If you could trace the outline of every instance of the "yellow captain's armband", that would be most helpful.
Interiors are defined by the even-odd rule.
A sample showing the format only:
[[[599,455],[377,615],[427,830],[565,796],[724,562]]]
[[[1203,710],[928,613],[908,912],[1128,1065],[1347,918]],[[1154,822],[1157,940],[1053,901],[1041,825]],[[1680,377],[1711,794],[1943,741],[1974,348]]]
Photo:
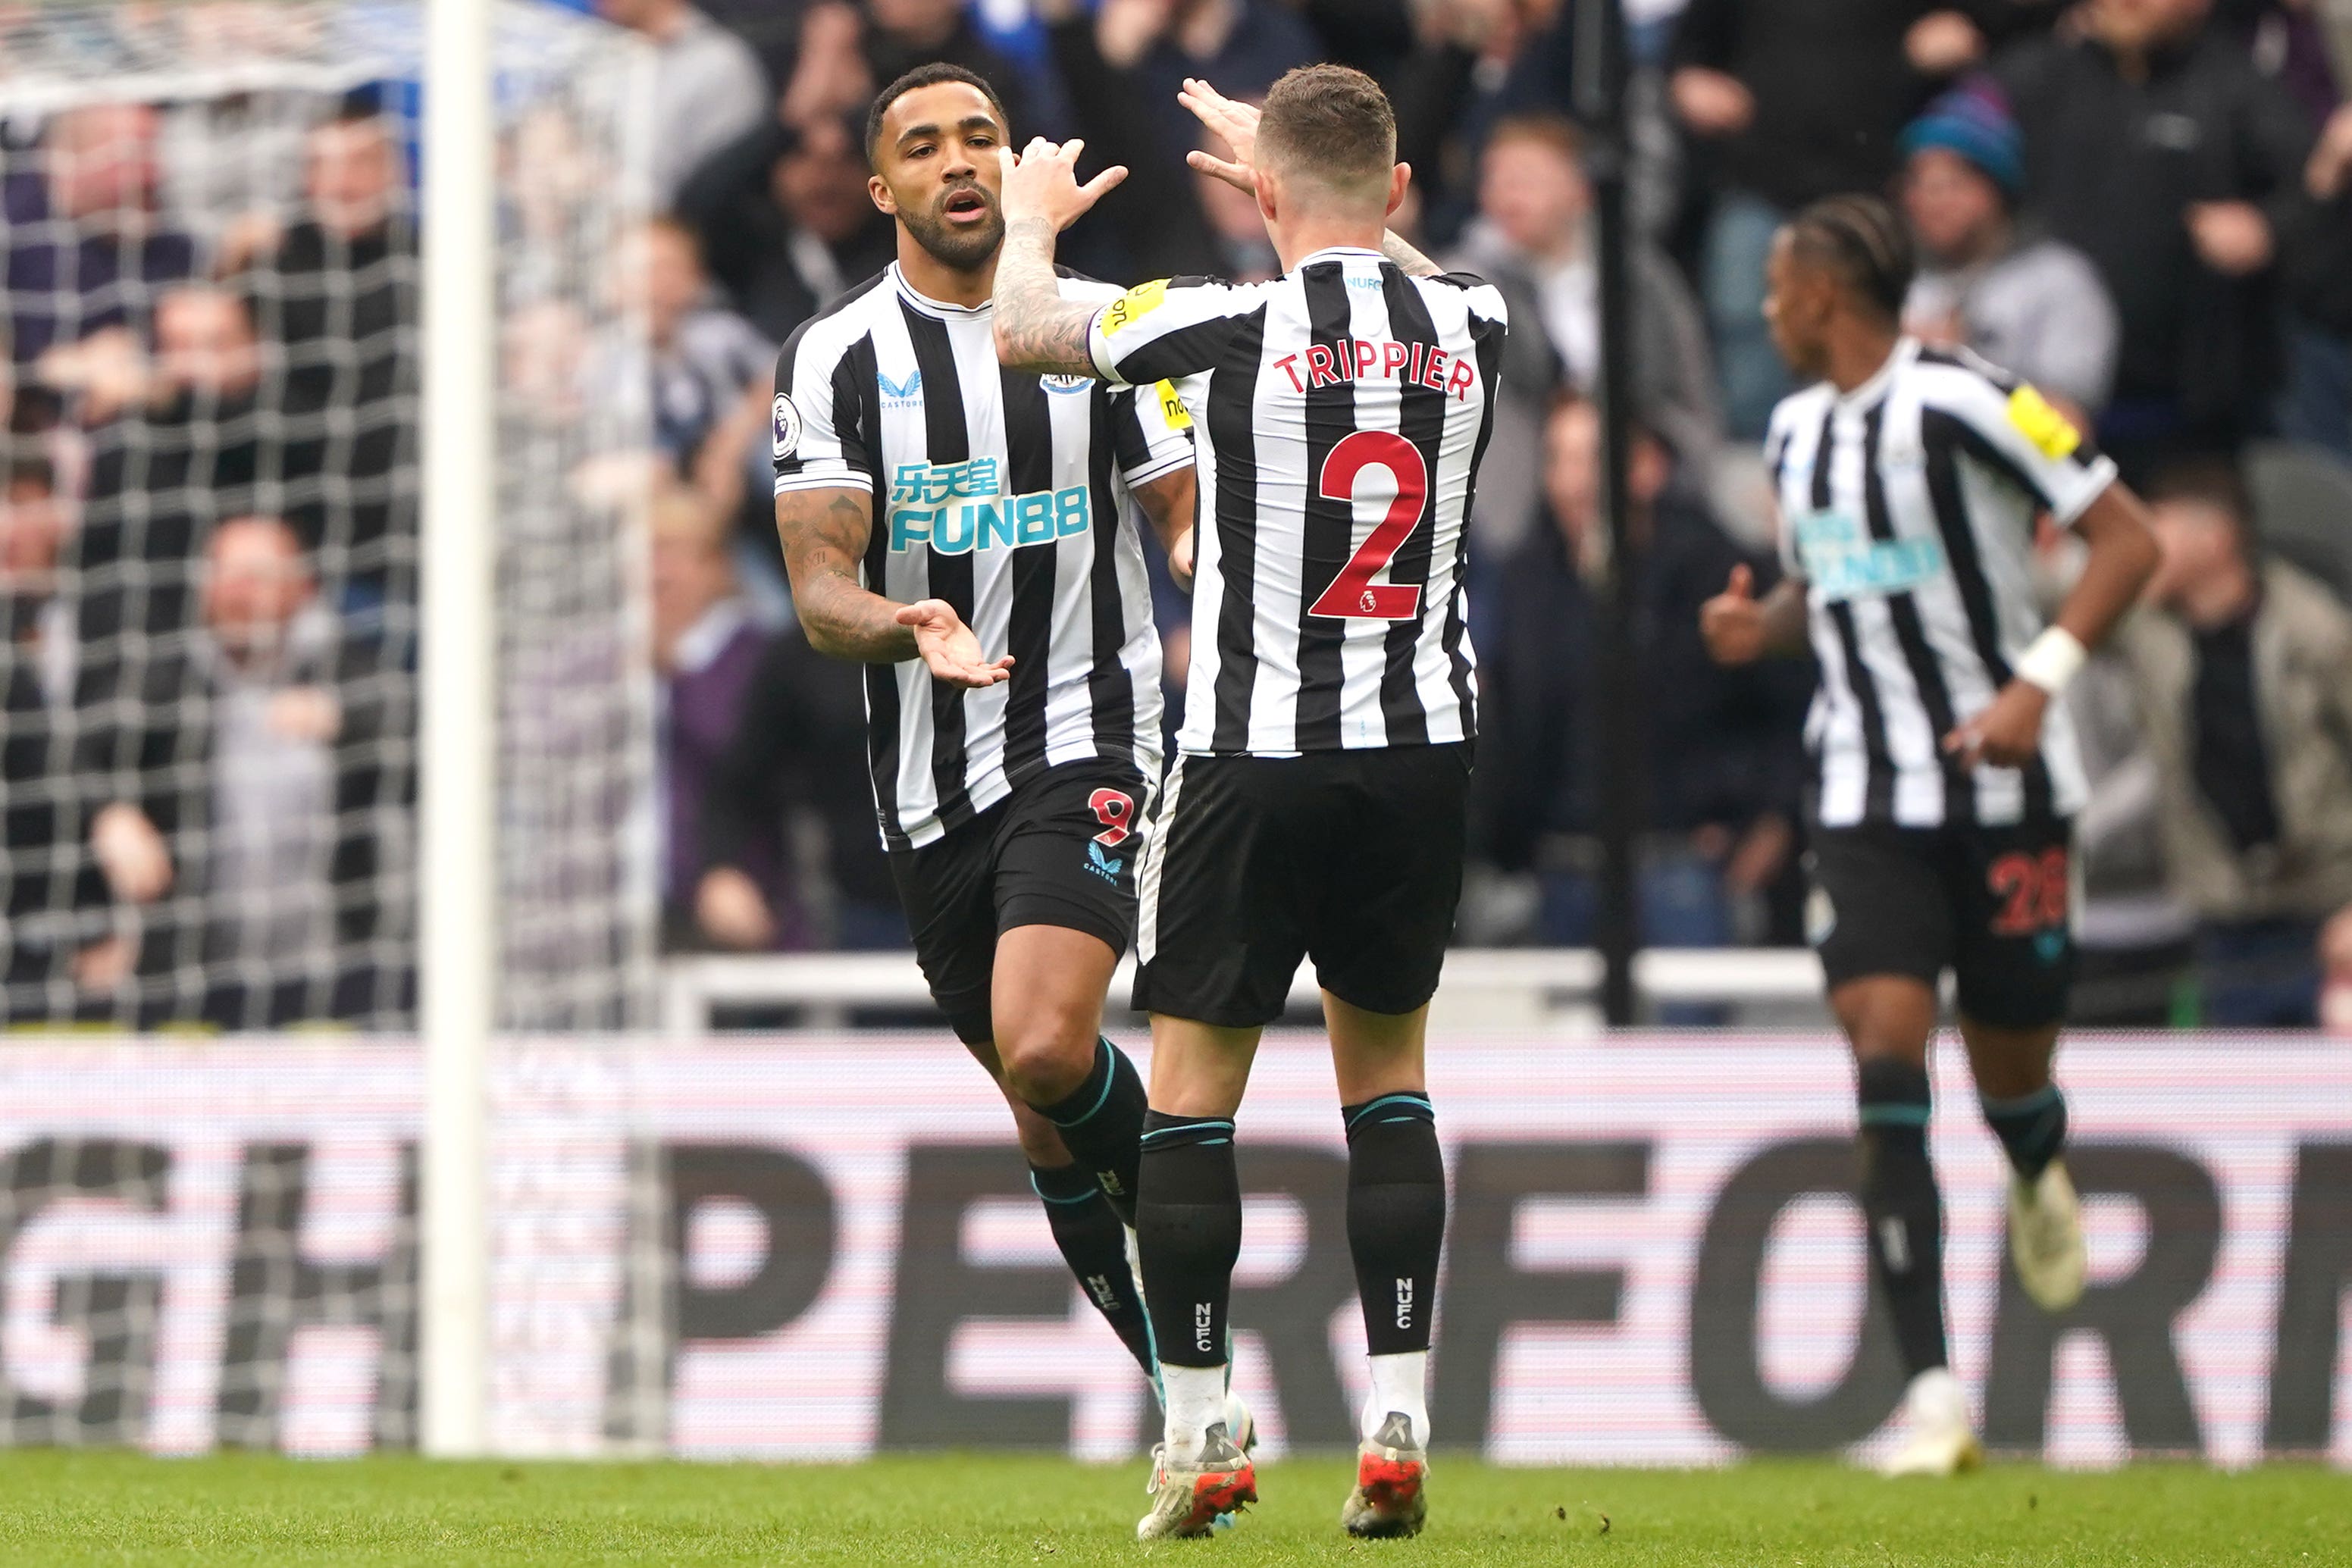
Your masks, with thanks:
[[[1105,337],[1113,336],[1129,323],[1156,308],[1164,302],[1169,280],[1161,279],[1137,286],[1129,289],[1106,308],[1101,318],[1101,331]]]
[[[1163,422],[1171,430],[1190,429],[1193,421],[1171,381],[1163,380],[1155,384]]]
[[[2082,436],[2074,424],[2030,384],[2021,384],[2011,392],[2007,404],[2008,417],[2014,427],[2041,452],[2053,460],[2064,458],[2078,450]]]

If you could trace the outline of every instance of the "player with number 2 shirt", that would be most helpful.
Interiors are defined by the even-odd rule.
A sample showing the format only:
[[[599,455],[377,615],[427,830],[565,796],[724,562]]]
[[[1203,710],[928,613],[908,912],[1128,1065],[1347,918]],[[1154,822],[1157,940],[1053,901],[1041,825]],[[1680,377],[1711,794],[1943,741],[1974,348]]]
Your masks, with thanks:
[[[1255,1472],[1221,1421],[1231,1278],[1242,1230],[1233,1124],[1261,1027],[1279,1018],[1302,956],[1315,960],[1349,1143],[1349,1227],[1371,1363],[1357,1482],[1341,1512],[1351,1534],[1410,1535],[1423,1523],[1429,1428],[1423,1378],[1445,1202],[1442,1160],[1423,1066],[1426,1019],[1458,902],[1475,705],[1463,589],[1466,521],[1507,332],[1502,298],[1478,278],[1445,275],[1382,227],[1407,189],[1390,104],[1369,77],[1320,65],[1283,77],[1258,111],[1189,81],[1181,99],[1234,151],[1231,163],[1195,152],[1193,165],[1254,194],[1286,272],[1251,287],[1189,277],[1148,283],[1096,309],[1061,298],[1053,280],[1053,236],[1091,204],[1067,150],[1037,141],[1004,173],[1007,240],[995,287],[997,349],[1009,368],[1143,386],[1181,378],[1194,422],[1200,492],[1192,663],[1179,748],[1143,854],[1136,1002],[1152,1015],[1154,1051],[1137,1224],[1143,1281],[1167,1396],[1166,1427],[1142,1536],[1196,1535],[1255,1494]]]

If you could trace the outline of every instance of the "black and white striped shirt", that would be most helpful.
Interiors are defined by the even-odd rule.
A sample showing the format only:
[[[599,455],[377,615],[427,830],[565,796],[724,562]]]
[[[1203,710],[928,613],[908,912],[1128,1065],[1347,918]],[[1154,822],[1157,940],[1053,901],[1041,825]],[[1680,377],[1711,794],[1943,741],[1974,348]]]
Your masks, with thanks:
[[[1046,767],[1089,759],[1118,761],[1156,782],[1160,768],[1161,656],[1129,489],[1192,462],[1192,438],[1153,393],[1114,389],[1088,378],[1024,375],[999,366],[989,307],[961,308],[920,297],[893,266],[800,328],[779,358],[772,434],[776,492],[838,486],[872,495],[872,528],[861,573],[865,587],[901,602],[937,597],[953,605],[988,653],[1014,655],[1009,681],[970,691],[936,683],[920,659],[866,669],[870,768],[884,843],[901,850],[931,842],[1004,798],[1016,784]]]
[[[1205,279],[1171,279],[1133,288],[1098,313],[1090,339],[1095,363],[1108,377],[1129,385],[1185,377],[1198,439],[1202,523],[1195,541],[1194,631],[1181,749],[1187,753],[1272,755],[1467,740],[1475,731],[1474,655],[1465,620],[1465,522],[1486,441],[1507,326],[1500,295],[1474,277],[1412,277],[1370,251],[1337,247],[1314,254],[1278,281],[1242,287]]]
[[[1820,826],[1997,824],[2073,814],[2087,791],[2064,702],[2052,702],[2038,759],[2022,768],[1966,768],[1940,748],[1953,727],[1982,711],[2011,676],[2013,662],[2045,625],[2032,575],[2037,515],[2070,526],[2115,478],[2115,465],[2036,392],[1972,356],[1929,350],[1906,337],[1872,380],[1843,396],[1825,382],[1791,395],[1776,409],[1766,444],[1780,510],[1784,563],[1807,583],[1811,636],[1822,673],[1806,734],[1816,764],[1812,808]]]

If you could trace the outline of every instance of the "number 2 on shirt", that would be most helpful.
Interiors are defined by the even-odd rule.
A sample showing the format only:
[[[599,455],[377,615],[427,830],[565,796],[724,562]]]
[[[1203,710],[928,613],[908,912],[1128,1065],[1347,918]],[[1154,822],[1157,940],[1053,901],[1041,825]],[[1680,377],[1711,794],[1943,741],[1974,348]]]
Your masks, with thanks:
[[[1393,432],[1357,431],[1339,441],[1327,456],[1319,476],[1318,491],[1322,498],[1351,504],[1359,477],[1366,467],[1386,466],[1398,487],[1386,514],[1307,612],[1309,615],[1330,618],[1398,621],[1412,619],[1419,612],[1422,587],[1414,584],[1374,583],[1371,579],[1387,568],[1421,517],[1428,494],[1428,472],[1418,447]]]

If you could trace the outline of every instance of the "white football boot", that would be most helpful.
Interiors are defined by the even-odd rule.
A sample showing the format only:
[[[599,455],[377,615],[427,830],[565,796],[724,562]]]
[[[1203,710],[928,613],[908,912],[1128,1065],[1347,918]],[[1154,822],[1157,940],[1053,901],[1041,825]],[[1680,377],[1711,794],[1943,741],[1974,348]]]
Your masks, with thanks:
[[[1152,1477],[1148,1488],[1153,1498],[1152,1507],[1137,1526],[1139,1540],[1205,1537],[1213,1532],[1220,1521],[1257,1500],[1254,1466],[1248,1456],[1233,1440],[1223,1421],[1210,1426],[1200,1458],[1188,1462],[1169,1460],[1164,1444],[1154,1447]]]
[[[1229,1443],[1247,1458],[1259,1441],[1252,1411],[1240,1393],[1231,1385],[1232,1364],[1229,1353],[1226,1367],[1225,1427]],[[1126,1227],[1125,1244],[1126,1256],[1140,1302],[1144,1299],[1138,1236],[1133,1226]],[[1165,1443],[1152,1446],[1152,1473],[1146,1490],[1158,1499],[1166,1482]],[[1237,1508],[1212,1515],[1208,1529],[1222,1532],[1238,1523]],[[1155,1371],[1151,1385],[1157,1401],[1164,1410],[1166,1400],[1164,1387]],[[1139,1524],[1139,1538],[1155,1538],[1144,1533],[1159,1512],[1156,1502],[1153,1515]],[[1250,1500],[1255,1500],[1254,1469],[1250,1470]],[[1181,1531],[1164,1531],[1160,1533],[1188,1533]]]
[[[1905,1397],[1906,1433],[1901,1447],[1881,1467],[1882,1473],[1890,1477],[1946,1477],[1974,1469],[1982,1463],[1982,1448],[1970,1426],[1964,1390],[1948,1368],[1934,1368],[1914,1377]]]
[[[2059,1314],[2078,1303],[2085,1287],[2087,1260],[2079,1198],[2062,1159],[2053,1159],[2036,1180],[2029,1182],[2012,1171],[2009,1189],[2009,1236],[2011,1259],[2019,1280],[2027,1295],[2046,1312]]]
[[[1403,1412],[1390,1412],[1374,1436],[1360,1444],[1357,1484],[1342,1506],[1341,1523],[1349,1535],[1367,1538],[1408,1537],[1420,1533],[1425,1520],[1428,1455]]]

